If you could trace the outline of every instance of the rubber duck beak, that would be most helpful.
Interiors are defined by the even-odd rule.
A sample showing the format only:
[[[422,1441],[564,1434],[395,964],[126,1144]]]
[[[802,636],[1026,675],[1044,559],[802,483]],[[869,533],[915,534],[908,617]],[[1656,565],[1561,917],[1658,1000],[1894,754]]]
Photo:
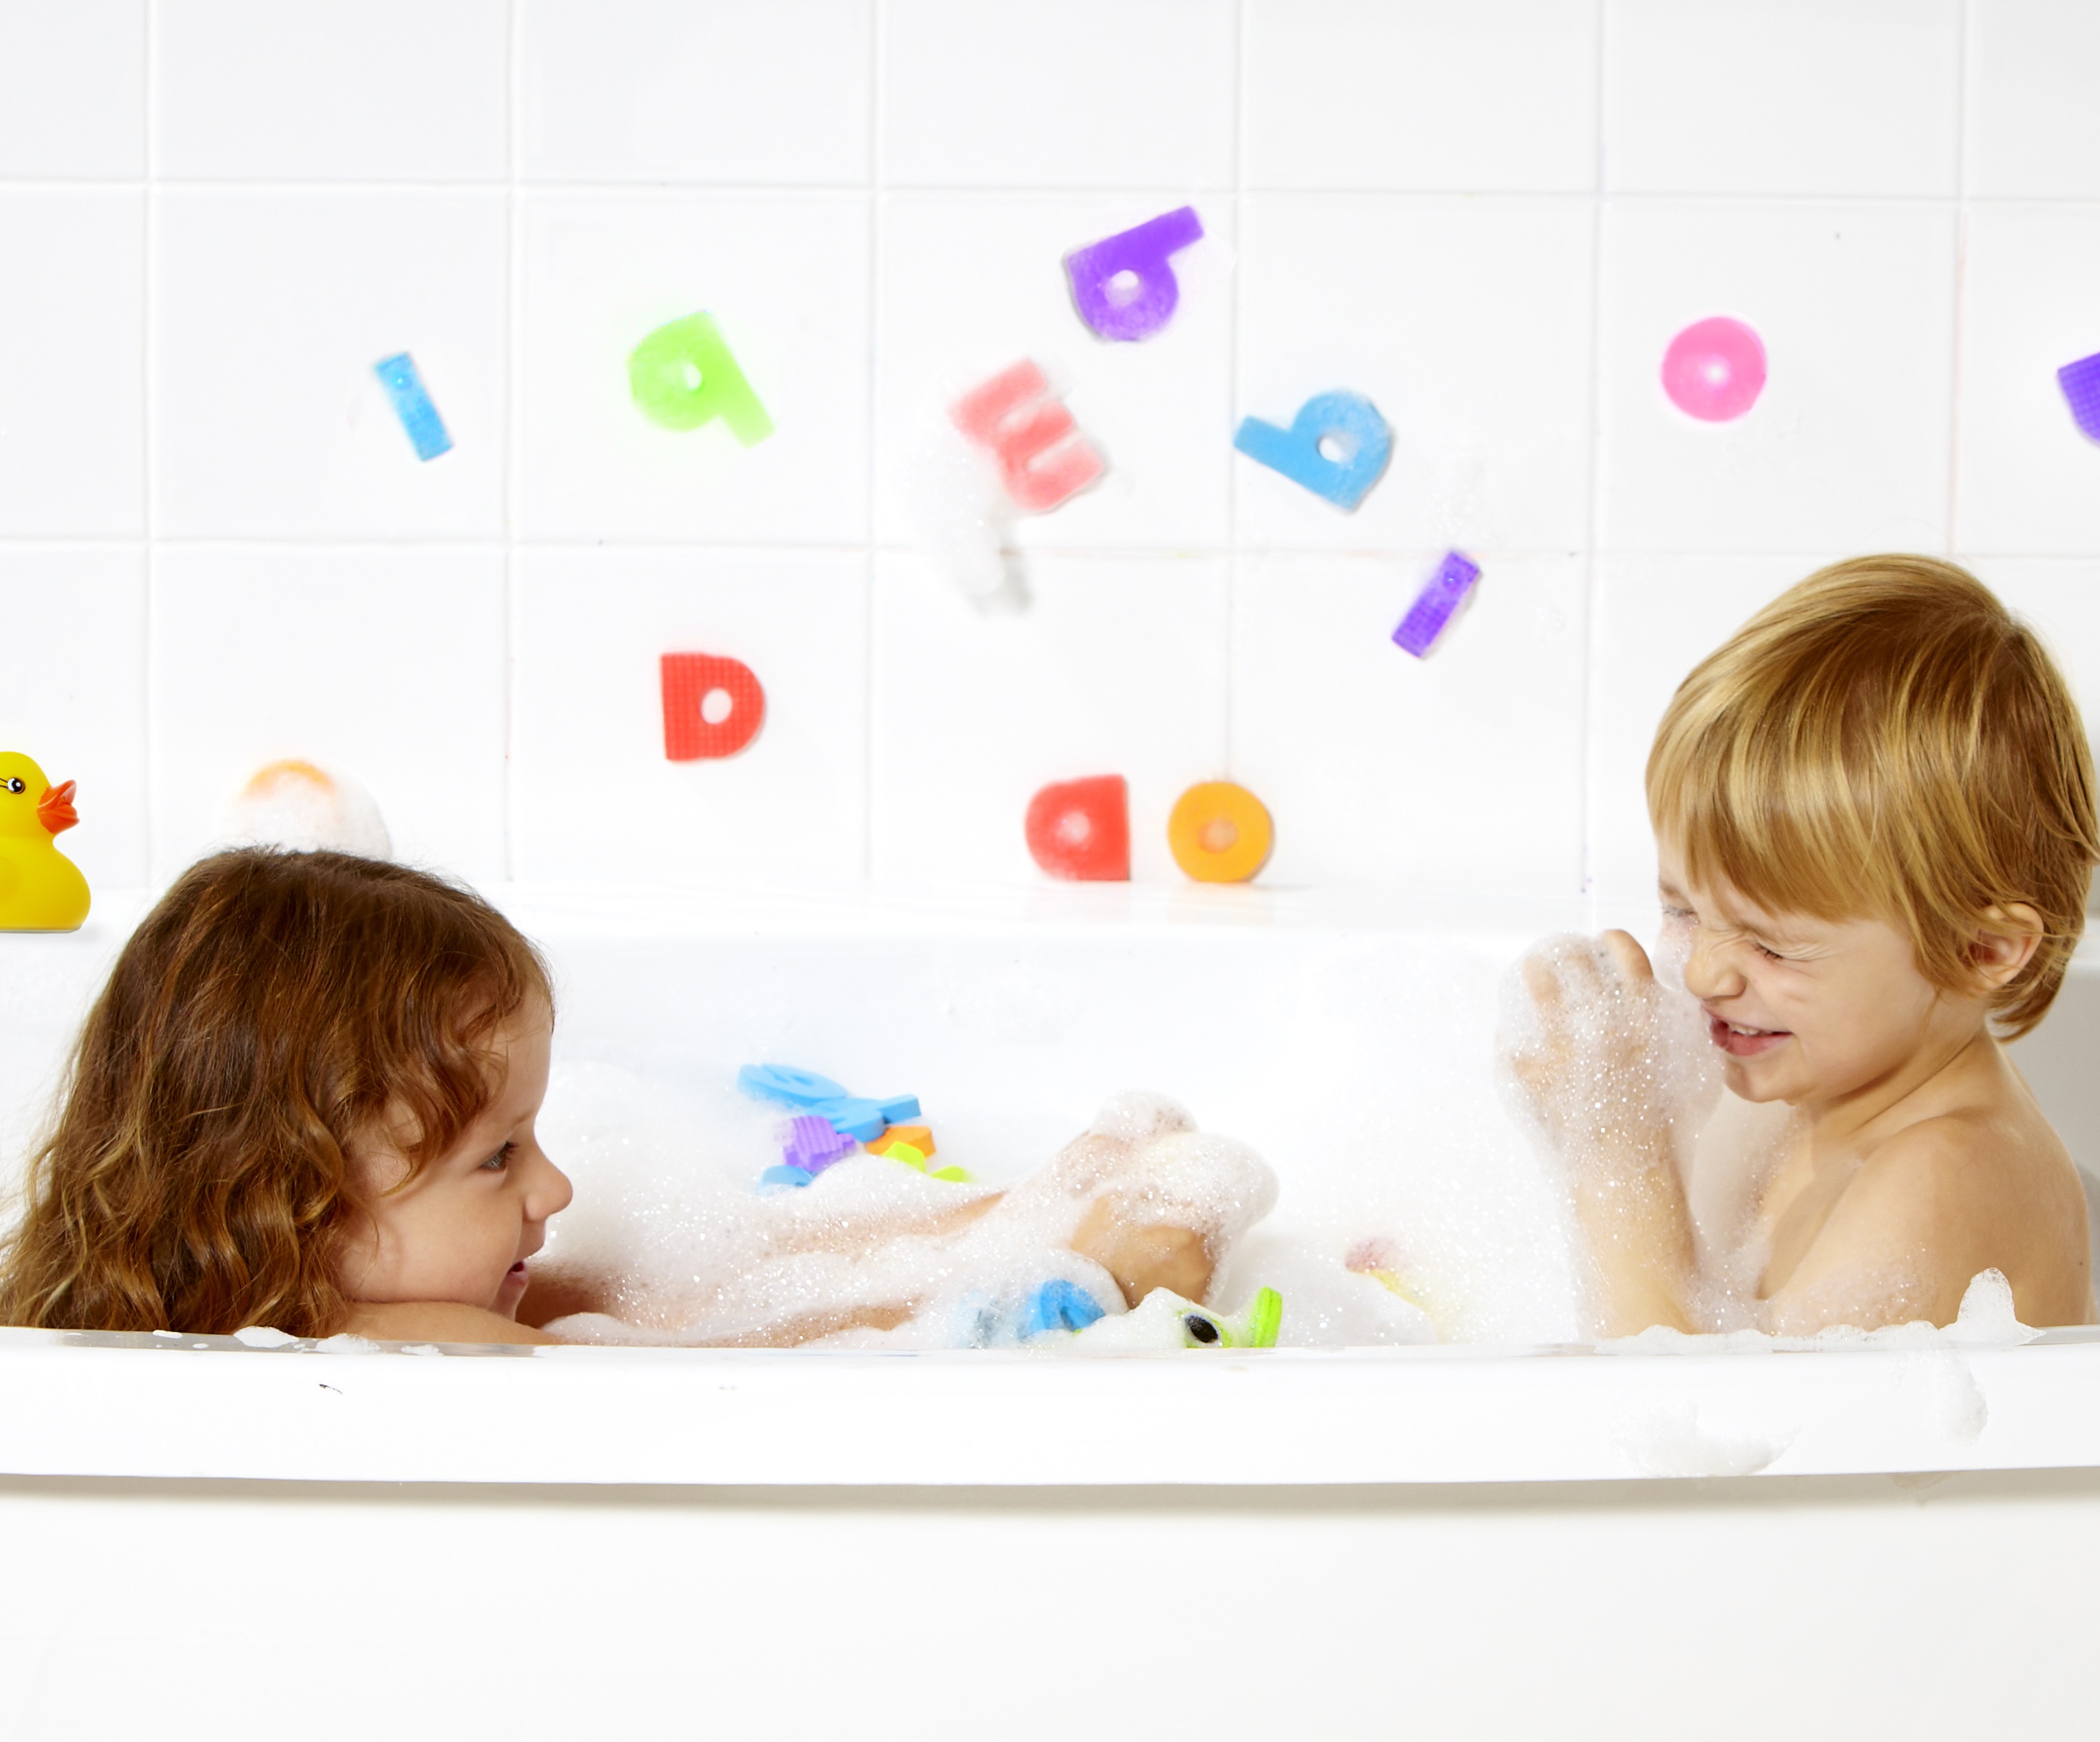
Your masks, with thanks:
[[[54,836],[77,825],[79,819],[72,801],[77,783],[68,780],[60,785],[48,787],[38,802],[37,808],[39,821]]]

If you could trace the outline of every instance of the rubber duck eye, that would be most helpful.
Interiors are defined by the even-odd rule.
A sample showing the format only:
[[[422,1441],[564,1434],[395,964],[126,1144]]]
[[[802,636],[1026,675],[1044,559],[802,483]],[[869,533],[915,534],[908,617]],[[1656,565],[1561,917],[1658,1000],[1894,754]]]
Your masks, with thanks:
[[[1215,1344],[1220,1341],[1220,1333],[1215,1324],[1201,1315],[1193,1313],[1185,1316],[1182,1321],[1186,1332],[1196,1343],[1205,1345]]]
[[[10,777],[6,783],[7,790],[11,792],[19,794],[25,790],[25,783],[19,777]]]

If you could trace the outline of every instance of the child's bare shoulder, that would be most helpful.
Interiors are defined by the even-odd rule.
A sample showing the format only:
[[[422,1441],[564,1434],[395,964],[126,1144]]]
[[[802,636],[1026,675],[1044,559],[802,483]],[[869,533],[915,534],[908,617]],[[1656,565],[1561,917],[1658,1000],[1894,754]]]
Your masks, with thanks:
[[[1943,1323],[1971,1277],[1986,1268],[2005,1272],[2028,1323],[2082,1322],[2089,1293],[2087,1219],[2083,1190],[2067,1149],[2037,1110],[2015,1100],[1992,1098],[1960,1106],[1903,1127],[1868,1150],[1833,1214],[1827,1232],[1831,1246],[1867,1259],[1912,1253],[1930,1269],[1926,1290],[1935,1303],[1929,1316]]]

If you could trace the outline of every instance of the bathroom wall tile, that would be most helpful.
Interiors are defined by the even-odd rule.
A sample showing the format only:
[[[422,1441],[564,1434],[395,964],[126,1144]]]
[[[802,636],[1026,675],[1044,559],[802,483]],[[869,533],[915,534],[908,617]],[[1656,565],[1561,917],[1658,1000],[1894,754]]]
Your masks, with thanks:
[[[534,180],[780,184],[859,183],[868,174],[873,0],[523,0],[518,9],[522,63],[521,174]]]
[[[135,536],[143,526],[141,346],[143,286],[143,198],[136,192],[112,189],[0,189],[0,536]]]
[[[54,783],[75,780],[81,823],[60,838],[61,849],[82,868],[93,889],[143,886],[148,882],[147,734],[144,714],[146,602],[144,553],[139,549],[91,549],[0,545],[0,624],[15,654],[0,689],[0,747],[30,754]]]
[[[2079,431],[2056,377],[2058,367],[2100,352],[2100,310],[2089,289],[2100,267],[2100,210],[2045,205],[1975,208],[1969,219],[1960,374],[1957,538],[1965,547],[1996,551],[2067,553],[2100,549],[2100,444]]]
[[[887,542],[911,542],[927,514],[929,448],[956,441],[945,408],[964,392],[1026,356],[1036,361],[1110,468],[1100,483],[1046,515],[1020,517],[1011,536],[1022,547],[1223,548],[1229,534],[1233,224],[1229,200],[1195,200],[1205,236],[1173,258],[1180,295],[1170,324],[1143,342],[1103,342],[1076,315],[1061,258],[1069,251],[1186,204],[1186,196],[1162,191],[1113,195],[898,195],[885,201],[880,237],[876,455],[879,536]]]
[[[1956,236],[1951,210],[1910,207],[1643,202],[1607,209],[1602,268],[1599,543],[1604,549],[1744,551],[1946,547]],[[1669,342],[1687,324],[1719,314],[1740,318],[1759,333],[1769,359],[1768,385],[1749,413],[1730,423],[1703,423],[1680,412],[1665,395],[1659,370]]]
[[[1263,800],[1276,818],[1277,847],[1263,881],[1280,885],[1376,882],[1427,893],[1577,894],[1581,872],[1585,575],[1579,558],[1506,558],[1487,562],[1471,600],[1425,660],[1412,658],[1388,639],[1438,560],[1433,551],[1388,558],[1279,555],[1241,558],[1233,593],[1232,774]]]
[[[727,880],[823,882],[861,876],[865,869],[867,574],[863,556],[819,552],[536,550],[517,558],[513,628],[513,862],[520,879],[689,884]],[[758,738],[733,757],[673,764],[664,755],[659,659],[667,651],[706,652],[739,659],[753,669],[765,692],[765,716]]]
[[[1587,192],[1595,183],[1599,0],[1251,0],[1246,11],[1244,177],[1249,187],[1468,192]]]
[[[1785,195],[1948,196],[1955,192],[1961,118],[1961,0],[1608,0],[1604,108],[1605,185],[1610,191]]]
[[[1175,799],[1192,783],[1220,777],[1226,767],[1228,571],[1225,558],[1088,558],[1048,554],[1030,559],[1026,608],[987,611],[944,586],[907,553],[877,559],[871,657],[871,871],[879,879],[1040,880],[1023,838],[1026,808],[1036,789],[1052,781],[1118,773],[1129,783],[1134,879],[1180,881],[1166,842],[1166,820]]]
[[[1569,549],[1583,542],[1589,526],[1593,221],[1588,201],[1573,199],[1476,201],[1403,196],[1264,195],[1245,201],[1236,421],[1249,414],[1284,426],[1313,395],[1343,387],[1370,397],[1393,428],[1392,457],[1383,480],[1351,514],[1245,456],[1233,456],[1238,540],[1242,545],[1295,548],[1407,548],[1435,544],[1502,549]]]
[[[814,543],[858,541],[867,535],[868,202],[862,196],[637,192],[536,195],[525,205],[518,526],[527,537]],[[633,404],[627,370],[629,352],[657,327],[700,310],[711,312],[776,427],[771,437],[744,449],[721,423],[676,433],[652,424]]]
[[[1590,622],[1587,863],[1593,891],[1604,902],[1652,905],[1657,874],[1655,853],[1644,796],[1644,771],[1653,736],[1673,693],[1692,669],[1766,603],[1838,554],[1825,553],[1748,555],[1609,554],[1598,558]]]
[[[501,193],[408,190],[171,190],[162,196],[155,414],[159,527],[174,536],[373,537],[500,536],[502,528],[506,354],[505,208]],[[409,351],[456,446],[434,461],[419,462],[373,370],[379,359]]]
[[[885,10],[880,118],[881,176],[889,186],[1054,187],[1222,187],[1233,180],[1234,9],[1215,0],[1152,0],[1140,7],[1121,0],[891,0]]]
[[[1965,133],[1967,152],[1966,192],[1971,197],[2100,199],[2100,109],[2092,101],[2090,70],[2100,58],[2100,11],[2086,0],[1992,0],[1970,7],[1968,96]]]
[[[0,177],[48,179],[139,177],[143,171],[145,0],[0,0]]]
[[[397,858],[485,880],[505,875],[505,557],[496,548],[191,546],[164,549],[157,559],[151,647],[154,875],[165,878],[220,838],[225,805],[260,765],[286,757],[302,757],[357,779],[371,792],[388,824]]]
[[[305,0],[295,6],[276,0],[165,0],[157,7],[157,169],[164,177],[280,181],[501,179],[506,162],[507,0]]]

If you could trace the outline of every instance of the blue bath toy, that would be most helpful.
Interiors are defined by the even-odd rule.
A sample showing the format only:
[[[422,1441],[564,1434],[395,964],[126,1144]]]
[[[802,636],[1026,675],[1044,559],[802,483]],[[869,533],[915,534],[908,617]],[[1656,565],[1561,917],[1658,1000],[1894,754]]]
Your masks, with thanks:
[[[412,356],[405,352],[385,358],[374,365],[374,370],[421,461],[429,461],[451,450],[453,443],[424,385]]]
[[[827,1118],[836,1131],[864,1143],[880,1136],[885,1126],[920,1116],[921,1105],[914,1095],[876,1099],[849,1096],[840,1084],[814,1072],[779,1064],[745,1065],[738,1073],[738,1086],[746,1094]]]
[[[1026,1303],[1021,1317],[1018,1333],[1024,1342],[1053,1330],[1072,1332],[1081,1330],[1105,1316],[1105,1310],[1085,1291],[1068,1280],[1057,1277],[1042,1285]]]
[[[809,1186],[814,1176],[801,1167],[783,1164],[769,1166],[761,1174],[759,1182],[761,1189],[770,1186],[797,1188]]]
[[[1353,510],[1383,474],[1391,455],[1391,430],[1369,399],[1350,392],[1335,391],[1319,395],[1304,403],[1287,430],[1253,417],[1244,418],[1234,438],[1234,446],[1240,451],[1346,510]],[[1330,442],[1344,451],[1332,459],[1322,452],[1322,443]]]

